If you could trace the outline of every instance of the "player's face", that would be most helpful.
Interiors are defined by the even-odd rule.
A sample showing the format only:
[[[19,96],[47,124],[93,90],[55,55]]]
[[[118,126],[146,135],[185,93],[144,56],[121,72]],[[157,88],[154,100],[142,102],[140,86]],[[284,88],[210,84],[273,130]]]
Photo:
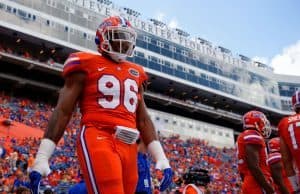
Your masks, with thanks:
[[[119,53],[123,54],[127,54],[128,51],[131,47],[133,43],[135,38],[134,34],[129,33],[131,32],[120,30],[115,30],[115,29],[109,32],[109,34],[110,45],[111,45],[113,51]]]
[[[113,50],[114,51],[119,53],[126,54],[128,51],[130,47],[130,43],[128,42],[123,41],[119,40],[113,40],[115,41],[111,41],[111,43],[110,43]]]

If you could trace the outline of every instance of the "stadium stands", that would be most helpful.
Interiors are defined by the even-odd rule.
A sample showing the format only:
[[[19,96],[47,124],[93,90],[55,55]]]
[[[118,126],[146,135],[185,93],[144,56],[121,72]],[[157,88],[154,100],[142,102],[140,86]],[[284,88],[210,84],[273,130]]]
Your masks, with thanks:
[[[174,135],[169,137],[160,136],[163,145],[167,155],[170,159],[171,165],[175,171],[174,182],[170,189],[171,193],[175,193],[176,190],[180,190],[183,186],[180,182],[181,177],[188,167],[194,166],[209,169],[212,181],[208,188],[214,193],[237,193],[240,183],[240,179],[237,172],[237,162],[235,158],[235,149],[217,148],[213,146],[209,146],[206,141],[198,139],[189,139],[185,140],[181,139],[179,135]],[[80,115],[78,110],[74,115],[64,134],[63,141],[60,142],[50,162],[52,172],[42,183],[43,188],[51,188],[57,193],[65,193],[70,186],[80,181],[79,167],[76,156],[75,145],[76,137],[79,127],[79,121]],[[0,139],[0,146],[6,150],[5,156],[0,159],[0,176],[2,173],[2,178],[0,178],[0,184],[3,191],[7,191],[13,188],[14,184],[18,178],[19,185],[24,185],[28,182],[26,174],[30,169],[33,162],[33,157],[36,152],[40,140],[39,138],[27,137],[17,138],[3,135]],[[29,126],[38,128],[45,129],[51,112],[54,108],[46,103],[33,101],[29,99],[10,96],[2,92],[0,96],[0,117],[9,118],[15,122],[19,122]],[[152,162],[153,185],[157,186],[161,177],[155,173]],[[0,130],[6,130],[1,125]]]
[[[241,128],[241,118],[244,112],[254,108],[264,110],[270,118],[271,124],[275,125],[283,115],[291,113],[291,94],[300,88],[300,78],[275,74],[268,66],[251,60],[243,55],[235,56],[230,50],[223,47],[216,47],[210,42],[200,38],[187,38],[184,31],[177,29],[175,34],[169,29],[157,27],[162,23],[144,21],[133,14],[131,8],[126,8],[127,15],[138,32],[137,43],[134,57],[129,60],[144,66],[149,76],[149,84],[145,96],[149,101],[150,115],[160,133],[160,139],[175,171],[174,182],[170,189],[171,193],[182,190],[183,186],[181,179],[184,172],[191,166],[208,169],[212,180],[209,186],[211,193],[238,193],[241,181],[237,171],[237,162],[235,158],[234,139]],[[31,92],[30,99],[16,96],[25,92],[29,93],[37,88],[49,96],[49,101],[54,99],[63,81],[60,75],[63,64],[69,53],[84,50],[95,51],[94,36],[95,30],[103,17],[120,8],[108,0],[98,0],[96,5],[92,1],[48,0],[20,0],[18,1],[0,1],[1,20],[0,64],[2,68],[0,75],[1,86],[0,91],[0,194],[10,191],[16,186],[26,186],[28,180],[26,176],[32,165],[42,131],[46,128],[53,106],[39,99],[41,93]],[[69,187],[81,180],[75,147],[76,136],[79,129],[80,114],[77,109],[70,123],[50,162],[53,173],[42,181],[43,189],[51,188],[56,193],[66,193]],[[152,162],[153,186],[157,188],[161,175],[155,173]],[[1,92],[6,89],[15,94]]]

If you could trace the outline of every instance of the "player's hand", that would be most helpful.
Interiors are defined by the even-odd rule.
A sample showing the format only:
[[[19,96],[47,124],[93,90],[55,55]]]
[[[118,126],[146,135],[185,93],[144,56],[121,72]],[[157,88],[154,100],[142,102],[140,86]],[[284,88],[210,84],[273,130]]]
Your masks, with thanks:
[[[159,141],[155,140],[148,144],[147,148],[150,154],[152,155],[156,162],[156,164],[155,168],[159,170],[163,171],[163,176],[162,180],[160,184],[160,191],[165,191],[172,182],[172,179],[173,173],[170,167],[170,165],[168,160],[166,157],[162,147]]]
[[[163,178],[160,184],[159,189],[162,192],[166,190],[172,182],[173,173],[171,168],[170,167],[169,162],[168,160],[164,160],[162,161],[157,161],[156,165],[156,169],[164,171],[163,172]]]
[[[43,176],[46,176],[51,173],[51,172],[48,161],[55,149],[56,145],[51,139],[44,138],[42,140],[35,159],[34,164],[32,168],[32,172],[29,174],[30,182],[30,187],[33,194],[38,194],[40,182]]]
[[[29,175],[30,183],[30,187],[32,194],[38,194],[39,192],[39,188],[42,177],[42,176],[39,172],[35,171],[32,171]]]
[[[161,192],[167,189],[172,182],[173,173],[171,168],[167,168],[163,170],[164,177],[163,178],[160,184],[160,187],[159,188]]]

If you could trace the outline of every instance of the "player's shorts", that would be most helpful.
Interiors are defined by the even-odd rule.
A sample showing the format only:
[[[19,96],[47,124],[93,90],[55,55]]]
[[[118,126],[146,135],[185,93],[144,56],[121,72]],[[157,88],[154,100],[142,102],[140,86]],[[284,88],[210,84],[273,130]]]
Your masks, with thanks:
[[[86,183],[88,192],[90,194],[134,194],[138,179],[137,162],[137,144],[127,144],[122,142],[114,137],[115,130],[112,128],[96,127],[92,125],[90,126],[83,126],[77,141],[77,150],[80,166],[83,172],[84,179]]]

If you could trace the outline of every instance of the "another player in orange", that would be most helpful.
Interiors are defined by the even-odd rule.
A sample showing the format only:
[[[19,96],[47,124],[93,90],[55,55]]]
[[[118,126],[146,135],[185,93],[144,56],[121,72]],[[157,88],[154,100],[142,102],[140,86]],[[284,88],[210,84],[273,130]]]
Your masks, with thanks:
[[[243,183],[242,190],[243,194],[261,194],[265,193],[270,194],[274,193],[274,189],[272,186],[272,180],[267,163],[267,152],[266,145],[264,139],[270,136],[271,131],[270,127],[269,122],[266,117],[262,112],[256,111],[250,111],[243,115],[243,125],[244,131],[238,136],[237,143],[238,169],[242,179]]]
[[[185,186],[183,189],[182,194],[204,194],[209,193],[209,192],[206,188],[210,181],[210,178],[209,173],[207,170],[199,168],[195,168],[191,167],[183,176]]]
[[[33,168],[34,171],[30,174],[32,188],[35,193],[41,175],[47,175],[50,171],[48,162],[69,121],[75,107],[78,101],[82,115],[81,123],[82,127],[78,138],[77,145],[78,157],[89,194],[133,194],[137,183],[137,146],[136,141],[140,134],[148,150],[156,161],[156,168],[163,171],[164,177],[160,185],[160,190],[164,191],[172,181],[172,171],[157,136],[152,122],[148,114],[143,97],[144,88],[147,76],[142,67],[136,64],[126,61],[126,57],[132,56],[136,40],[136,33],[126,19],[117,16],[105,19],[97,29],[95,41],[98,47],[99,54],[80,52],[71,54],[64,64],[63,75],[65,79],[65,86],[61,89],[57,105],[50,119],[49,124],[39,148]]]
[[[204,194],[204,192],[199,188],[195,185],[193,184],[188,184],[188,186],[187,184],[183,190],[183,194]]]
[[[293,108],[296,113],[290,116],[285,117],[279,122],[278,127],[280,138],[280,149],[286,173],[289,179],[294,191],[300,192],[299,180],[295,170],[294,163],[299,170],[300,168],[300,92],[296,91],[292,98],[292,104]]]
[[[270,171],[273,179],[276,185],[276,190],[280,191],[278,193],[284,194],[288,194],[293,192],[293,190],[289,181],[287,177],[283,166],[281,153],[280,152],[280,139],[281,138],[277,137],[269,140],[268,143],[269,153],[267,161],[269,166],[270,166]]]

